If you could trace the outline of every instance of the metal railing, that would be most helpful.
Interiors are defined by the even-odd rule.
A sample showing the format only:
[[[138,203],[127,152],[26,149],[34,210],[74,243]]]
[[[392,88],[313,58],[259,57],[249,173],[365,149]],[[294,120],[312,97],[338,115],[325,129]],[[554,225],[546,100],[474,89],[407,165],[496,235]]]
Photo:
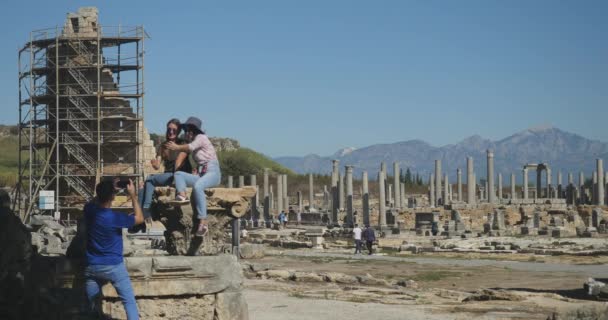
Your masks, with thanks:
[[[75,140],[69,136],[63,133],[63,145],[65,149],[85,167],[88,169],[91,174],[95,174],[96,168],[91,164],[96,162]]]
[[[82,97],[78,96],[78,92],[70,86],[66,86],[66,94],[67,94],[70,101],[85,117],[89,119],[93,119],[93,115],[91,112],[92,108],[90,106]]]
[[[93,194],[90,190],[90,186],[89,186],[80,178],[75,176],[65,175],[63,177],[67,184],[71,187],[79,194],[87,200],[87,201],[93,198]]]
[[[68,122],[72,128],[74,128],[86,141],[90,143],[94,143],[94,139],[91,135],[91,131],[82,121],[78,120],[76,119],[78,119],[70,109],[67,109],[67,116]]]

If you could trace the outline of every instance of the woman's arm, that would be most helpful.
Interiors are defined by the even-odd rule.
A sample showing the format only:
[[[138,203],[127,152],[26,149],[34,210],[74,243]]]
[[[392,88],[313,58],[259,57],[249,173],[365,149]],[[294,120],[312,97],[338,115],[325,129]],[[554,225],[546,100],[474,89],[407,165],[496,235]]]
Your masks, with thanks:
[[[188,153],[190,152],[189,145],[187,144],[180,145],[172,141],[171,141],[166,144],[167,149],[175,151],[178,151]]]
[[[175,171],[178,171],[188,160],[188,153],[182,152],[180,152],[177,157],[175,161]]]

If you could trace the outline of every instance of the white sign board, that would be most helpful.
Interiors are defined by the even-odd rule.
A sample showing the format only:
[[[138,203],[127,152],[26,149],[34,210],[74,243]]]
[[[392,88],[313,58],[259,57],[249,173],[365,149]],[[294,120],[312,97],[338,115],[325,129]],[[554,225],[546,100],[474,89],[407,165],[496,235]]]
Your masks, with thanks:
[[[54,200],[55,202],[55,192],[52,190],[43,190],[39,192],[39,209],[42,210],[51,210],[55,209]]]

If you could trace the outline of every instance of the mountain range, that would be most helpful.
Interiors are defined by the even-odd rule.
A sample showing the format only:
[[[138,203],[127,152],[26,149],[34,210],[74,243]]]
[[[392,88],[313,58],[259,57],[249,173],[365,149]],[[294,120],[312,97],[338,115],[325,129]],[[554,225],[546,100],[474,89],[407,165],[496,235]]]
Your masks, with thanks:
[[[493,149],[495,156],[495,172],[503,175],[503,185],[509,185],[511,172],[515,174],[519,184],[522,179],[522,169],[524,164],[546,162],[552,169],[553,181],[557,182],[557,172],[561,171],[563,175],[563,183],[567,184],[568,172],[574,173],[574,180],[578,182],[578,172],[583,170],[587,179],[595,169],[596,158],[602,158],[608,161],[608,143],[590,139],[549,126],[544,126],[527,129],[495,142],[476,135],[467,138],[458,143],[435,147],[422,140],[411,140],[387,144],[377,144],[360,148],[344,148],[329,156],[321,156],[314,154],[301,157],[278,157],[274,160],[298,173],[311,173],[327,174],[331,172],[331,159],[340,160],[341,171],[344,171],[344,165],[354,165],[354,176],[359,176],[363,170],[369,171],[370,179],[375,177],[381,162],[386,162],[388,174],[392,176],[392,163],[397,161],[404,171],[408,168],[414,173],[420,173],[427,182],[430,173],[434,170],[434,161],[438,159],[442,160],[442,172],[449,174],[450,180],[455,182],[457,167],[463,170],[463,181],[466,181],[466,157],[473,156],[476,175],[478,179],[485,179],[487,169],[486,150]],[[534,172],[529,172],[530,181],[535,181]]]

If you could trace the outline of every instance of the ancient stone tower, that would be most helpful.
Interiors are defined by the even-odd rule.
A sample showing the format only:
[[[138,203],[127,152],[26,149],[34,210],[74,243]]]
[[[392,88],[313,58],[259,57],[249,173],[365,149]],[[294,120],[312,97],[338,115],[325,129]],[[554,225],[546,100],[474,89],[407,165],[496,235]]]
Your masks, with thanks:
[[[137,180],[143,178],[144,148],[152,148],[143,126],[144,112],[144,45],[145,33],[143,27],[103,26],[98,23],[98,10],[91,6],[68,14],[63,26],[31,32],[29,41],[19,52],[19,111],[20,159],[18,201],[17,206],[23,214],[28,214],[35,207],[62,213],[81,208],[83,204],[94,196],[94,184],[105,176],[123,176]]]

